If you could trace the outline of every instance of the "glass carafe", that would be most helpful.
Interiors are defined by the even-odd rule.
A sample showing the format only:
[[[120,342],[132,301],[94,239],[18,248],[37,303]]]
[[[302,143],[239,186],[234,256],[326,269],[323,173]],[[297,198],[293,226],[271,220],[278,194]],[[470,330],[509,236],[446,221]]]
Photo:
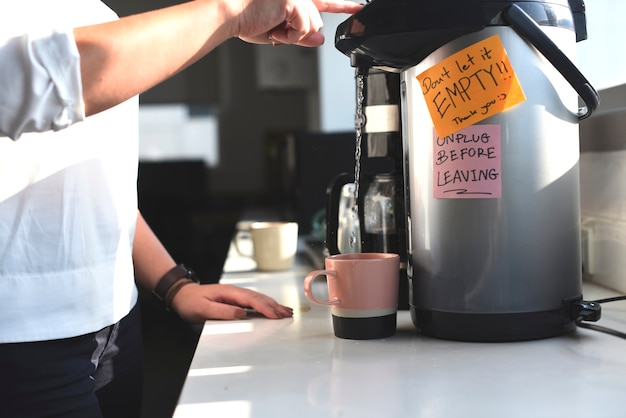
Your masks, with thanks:
[[[393,175],[389,174],[377,174],[373,178],[364,197],[363,209],[364,223],[363,252],[373,252],[398,253],[398,236],[396,228],[395,193],[395,183]]]

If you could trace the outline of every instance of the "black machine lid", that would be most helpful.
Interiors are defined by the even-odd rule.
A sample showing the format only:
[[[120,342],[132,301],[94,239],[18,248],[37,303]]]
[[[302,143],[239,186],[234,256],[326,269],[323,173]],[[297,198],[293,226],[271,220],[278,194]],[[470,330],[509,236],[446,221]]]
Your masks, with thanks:
[[[585,10],[583,0],[529,0],[519,1],[493,0],[371,0],[363,9],[339,25],[336,32],[335,47],[350,58],[352,67],[382,67],[401,70],[415,65],[441,46],[461,36],[481,30],[488,26],[502,26],[506,25],[501,16],[502,10],[513,3],[522,8],[538,25],[561,27],[577,31],[577,41],[586,39]]]

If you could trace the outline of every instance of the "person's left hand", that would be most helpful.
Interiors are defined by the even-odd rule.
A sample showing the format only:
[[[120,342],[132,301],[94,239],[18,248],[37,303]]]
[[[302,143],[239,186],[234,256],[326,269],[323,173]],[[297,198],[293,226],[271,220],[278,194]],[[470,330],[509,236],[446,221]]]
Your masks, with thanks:
[[[268,318],[275,319],[293,317],[293,310],[278,303],[273,299],[261,293],[252,290],[224,284],[210,284],[206,285],[188,284],[180,289],[171,302],[172,309],[183,319],[190,322],[200,322],[210,319],[222,319],[226,320],[243,319],[247,317],[247,311],[243,308],[251,308]]]

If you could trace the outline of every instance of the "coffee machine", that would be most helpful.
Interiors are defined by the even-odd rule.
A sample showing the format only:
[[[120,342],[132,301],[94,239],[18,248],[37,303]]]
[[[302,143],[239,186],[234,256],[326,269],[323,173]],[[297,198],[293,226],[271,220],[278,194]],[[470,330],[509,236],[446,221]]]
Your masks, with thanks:
[[[357,100],[357,114],[355,118],[355,173],[341,173],[332,180],[327,190],[328,200],[326,215],[326,247],[330,255],[353,252],[379,252],[400,254],[400,268],[398,298],[398,309],[406,311],[409,307],[406,240],[406,217],[404,211],[403,149],[400,131],[400,74],[371,68],[366,77],[362,74],[357,74],[359,96]]]
[[[402,152],[397,177],[402,176],[404,230],[411,317],[418,331],[426,336],[468,341],[510,341],[546,338],[574,331],[577,313],[582,299],[578,121],[590,115],[598,106],[600,96],[572,62],[576,42],[586,39],[585,16],[583,0],[373,0],[337,28],[335,46],[348,57],[357,74],[366,76],[380,72],[398,75]]]

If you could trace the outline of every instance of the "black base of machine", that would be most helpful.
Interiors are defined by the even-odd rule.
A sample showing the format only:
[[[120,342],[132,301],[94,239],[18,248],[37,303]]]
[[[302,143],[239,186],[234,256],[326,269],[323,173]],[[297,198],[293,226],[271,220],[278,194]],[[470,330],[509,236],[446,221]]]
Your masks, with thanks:
[[[418,332],[423,335],[450,340],[478,342],[505,342],[541,339],[562,335],[575,330],[576,326],[574,320],[569,317],[568,312],[563,309],[530,312],[485,314],[444,312],[431,310],[420,310],[411,305],[411,315]]]
[[[389,337],[395,334],[397,322],[397,316],[395,312],[394,314],[376,317],[360,318],[356,318],[340,317],[332,315],[334,334],[339,338],[360,340],[371,339],[379,339]]]

